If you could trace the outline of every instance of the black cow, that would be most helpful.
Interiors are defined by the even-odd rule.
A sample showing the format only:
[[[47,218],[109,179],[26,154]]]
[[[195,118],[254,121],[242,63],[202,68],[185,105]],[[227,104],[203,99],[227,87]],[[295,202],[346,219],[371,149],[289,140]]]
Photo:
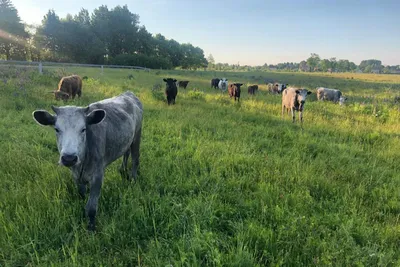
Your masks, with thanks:
[[[218,89],[218,85],[220,80],[219,78],[215,78],[211,80],[211,87],[217,89]]]
[[[175,100],[178,90],[177,91],[176,81],[178,80],[171,78],[167,78],[162,80],[165,82],[166,82],[166,88],[165,92],[167,99],[168,105],[173,104],[175,104]]]
[[[258,85],[252,85],[248,86],[248,94],[250,94],[254,95],[255,93],[258,89]]]
[[[177,87],[183,87],[185,90],[187,86],[189,82],[189,81],[177,81],[176,83]]]

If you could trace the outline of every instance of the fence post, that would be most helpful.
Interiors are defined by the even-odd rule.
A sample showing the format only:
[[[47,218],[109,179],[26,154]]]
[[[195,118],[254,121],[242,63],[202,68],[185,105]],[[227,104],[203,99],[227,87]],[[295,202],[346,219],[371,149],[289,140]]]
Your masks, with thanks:
[[[39,62],[39,73],[42,74],[43,74],[43,67],[42,62]]]
[[[103,65],[101,65],[101,75],[103,75],[103,71],[104,69]]]

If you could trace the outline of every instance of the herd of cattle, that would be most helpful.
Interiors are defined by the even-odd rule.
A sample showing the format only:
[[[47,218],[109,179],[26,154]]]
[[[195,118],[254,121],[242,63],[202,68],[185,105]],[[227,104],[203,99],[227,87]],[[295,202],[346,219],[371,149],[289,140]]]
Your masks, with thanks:
[[[60,155],[59,164],[70,168],[80,195],[84,198],[89,185],[90,189],[89,198],[86,205],[86,214],[89,218],[88,230],[95,230],[95,221],[100,193],[106,167],[119,158],[124,157],[120,169],[121,176],[130,179],[136,179],[139,166],[139,151],[141,136],[143,109],[142,103],[132,92],[128,91],[115,97],[93,103],[86,107],[66,106],[59,107],[51,106],[55,116],[44,110],[34,110],[33,115],[34,120],[40,125],[53,127],[56,133],[58,150]],[[272,83],[266,85],[271,93],[282,94],[282,117],[285,109],[292,112],[293,123],[295,119],[295,111],[299,111],[299,118],[302,122],[302,114],[307,97],[312,92],[302,88],[287,87],[288,84]],[[77,74],[61,78],[57,90],[52,92],[57,100],[67,100],[76,96],[80,97],[82,93],[82,80]],[[228,90],[229,96],[239,101],[242,83],[233,83],[229,84],[227,79],[213,78],[211,82],[211,87],[218,88],[224,92]],[[168,104],[175,104],[178,87],[186,88],[190,81],[178,81],[172,78],[165,78],[166,88],[165,92]],[[319,100],[325,100],[343,103],[345,98],[339,90],[320,87],[322,88],[317,88],[317,96]],[[248,90],[249,95],[254,95],[258,89],[258,85],[249,85]],[[128,170],[128,160],[130,155],[132,159],[132,166],[130,174]]]
[[[267,83],[268,92],[276,94],[282,94],[282,117],[285,109],[291,112],[293,123],[295,120],[295,111],[299,111],[299,119],[302,123],[303,118],[302,114],[307,95],[312,93],[306,89],[300,88],[288,87],[288,84],[276,83]],[[228,79],[224,78],[220,79],[214,77],[211,81],[211,88],[219,89],[223,92],[228,91],[229,96],[235,100],[240,100],[241,90],[242,83],[228,83]],[[343,96],[340,90],[322,87],[318,87],[317,90],[317,99],[321,101],[331,101],[342,105],[347,98]],[[172,78],[166,78],[168,79],[163,79],[166,84],[166,88],[165,92],[168,105],[175,104],[176,95],[178,91],[178,87],[186,88],[189,82],[190,81],[178,81]],[[248,88],[248,95],[254,95],[258,90],[258,85],[250,85]]]
[[[268,83],[267,88],[270,93],[277,94],[282,94],[282,117],[285,108],[292,113],[293,123],[295,119],[294,116],[295,111],[299,111],[300,122],[302,119],[302,114],[307,95],[311,94],[311,92],[301,88],[288,87],[288,84],[282,83]],[[77,75],[72,75],[61,78],[56,91],[51,91],[57,100],[67,100],[70,98],[74,99],[76,95],[81,96],[82,92],[82,79]],[[224,78],[213,78],[211,81],[211,88],[219,89],[223,92],[228,91],[229,96],[235,100],[240,100],[242,83],[228,83],[228,79]],[[188,85],[189,81],[178,81],[172,78],[166,78],[162,80],[166,83],[166,88],[165,92],[168,105],[175,104],[178,88],[186,89]],[[331,101],[342,105],[347,98],[343,96],[340,90],[322,87],[316,88],[317,99],[320,100]],[[258,85],[251,85],[247,87],[249,95],[254,95],[259,89]]]

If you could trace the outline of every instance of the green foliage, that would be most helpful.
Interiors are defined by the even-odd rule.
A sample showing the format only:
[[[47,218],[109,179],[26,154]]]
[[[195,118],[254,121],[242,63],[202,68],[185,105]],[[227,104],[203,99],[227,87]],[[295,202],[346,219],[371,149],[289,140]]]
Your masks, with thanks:
[[[201,91],[193,90],[194,91],[189,91],[187,94],[187,96],[191,99],[200,100],[204,100],[205,98],[205,93]]]
[[[273,78],[308,88],[313,92],[305,105],[303,130],[286,116],[281,118],[281,96],[268,94],[263,83],[255,96],[242,95],[240,104],[234,102],[229,96],[208,87],[214,72],[164,70],[147,72],[106,68],[103,75],[95,68],[69,68],[59,71],[55,69],[41,76],[24,69],[0,69],[0,79],[7,75],[6,82],[0,80],[0,195],[0,266],[281,266],[396,266],[400,264],[399,244],[400,180],[398,163],[400,143],[398,139],[400,120],[398,105],[382,99],[393,99],[400,87],[400,76],[391,75],[297,73],[268,73]],[[84,81],[82,98],[67,103],[80,106],[122,93],[128,85],[144,104],[144,122],[141,149],[141,172],[138,182],[134,184],[121,179],[118,172],[119,160],[107,168],[99,204],[98,233],[88,234],[82,215],[83,201],[79,198],[69,170],[57,165],[58,155],[54,131],[49,127],[40,127],[32,120],[32,111],[41,108],[51,111],[50,105],[65,105],[46,92],[56,88],[58,73],[75,73],[90,77]],[[166,106],[162,77],[173,77],[179,80],[190,80],[190,85],[202,91],[179,90],[176,106]],[[340,88],[350,101],[344,106],[314,101],[315,87],[320,84]],[[252,84],[261,73],[224,72],[229,80]],[[131,73],[135,80],[126,79]],[[22,84],[26,93],[19,89]]]
[[[29,37],[15,7],[12,4],[10,0],[0,0],[0,31],[3,31],[0,35],[0,55],[4,55],[6,60],[18,60],[26,58],[25,52],[26,53],[27,40]]]
[[[373,71],[379,71],[379,72],[383,69],[382,62],[379,60],[372,59],[368,60],[362,60],[359,66],[360,70],[366,73],[370,73]]]

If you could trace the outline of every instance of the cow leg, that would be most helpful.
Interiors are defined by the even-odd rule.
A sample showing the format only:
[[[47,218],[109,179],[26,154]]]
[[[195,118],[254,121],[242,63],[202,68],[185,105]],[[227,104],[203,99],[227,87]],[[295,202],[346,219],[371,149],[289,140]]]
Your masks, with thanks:
[[[138,173],[139,166],[140,150],[141,132],[141,127],[140,130],[137,132],[134,140],[130,147],[132,160],[132,177],[134,181],[136,181]]]
[[[283,120],[285,107],[283,104],[282,106],[282,109],[281,116]]]
[[[294,124],[295,120],[295,112],[293,108],[291,108],[292,117],[292,121]]]
[[[302,124],[303,121],[303,113],[301,110],[299,113],[299,119]]]
[[[130,149],[129,149],[124,153],[122,163],[119,170],[120,173],[122,178],[126,178],[129,179],[127,167],[127,165],[130,153]]]
[[[93,232],[96,228],[95,219],[97,211],[98,203],[98,202],[100,195],[102,185],[103,177],[104,176],[103,172],[97,172],[94,176],[90,183],[90,193],[88,201],[86,205],[86,214],[89,218],[88,230]]]
[[[86,194],[87,188],[86,189],[86,184],[80,182],[77,184],[78,188],[78,192],[82,199],[84,199]]]

